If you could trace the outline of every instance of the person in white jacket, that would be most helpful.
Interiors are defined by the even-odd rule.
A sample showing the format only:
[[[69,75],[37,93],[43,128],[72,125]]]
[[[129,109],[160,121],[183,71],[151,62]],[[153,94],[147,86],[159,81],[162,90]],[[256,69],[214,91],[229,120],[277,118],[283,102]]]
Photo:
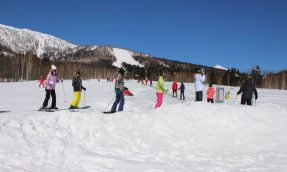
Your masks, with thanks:
[[[195,85],[196,97],[195,101],[202,101],[203,93],[204,85],[203,85],[205,81],[206,78],[204,73],[204,69],[202,68],[200,69],[198,69],[197,72],[194,77],[195,77]]]

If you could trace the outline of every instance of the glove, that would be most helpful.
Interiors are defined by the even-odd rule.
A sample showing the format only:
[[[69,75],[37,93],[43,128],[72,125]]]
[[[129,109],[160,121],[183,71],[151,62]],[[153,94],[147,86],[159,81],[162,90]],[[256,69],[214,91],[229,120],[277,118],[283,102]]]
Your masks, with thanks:
[[[85,91],[86,91],[86,88],[85,87],[81,88]]]
[[[258,98],[258,96],[255,96],[255,100],[259,99]]]
[[[238,95],[241,93],[237,92],[237,96]]]

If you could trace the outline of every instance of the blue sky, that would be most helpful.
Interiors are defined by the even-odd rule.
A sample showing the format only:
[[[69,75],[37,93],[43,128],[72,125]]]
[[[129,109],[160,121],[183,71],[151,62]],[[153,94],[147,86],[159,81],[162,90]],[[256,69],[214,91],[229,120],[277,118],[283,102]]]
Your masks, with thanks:
[[[62,1],[50,0],[45,1],[35,0],[10,0],[1,2],[0,11],[0,23],[20,28],[25,28],[53,35],[71,42],[82,45],[110,45],[135,50],[170,59],[212,66],[219,64],[227,68],[234,67],[238,68],[242,71],[246,71],[254,65],[258,65],[264,70],[271,70],[276,71],[287,68],[287,0],[281,0],[160,0],[77,0]]]

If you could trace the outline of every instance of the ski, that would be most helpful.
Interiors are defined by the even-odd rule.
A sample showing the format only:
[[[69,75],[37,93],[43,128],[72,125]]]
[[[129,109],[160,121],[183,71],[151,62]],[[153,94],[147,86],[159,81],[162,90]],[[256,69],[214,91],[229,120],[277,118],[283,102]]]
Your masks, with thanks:
[[[5,113],[10,112],[12,111],[2,110],[4,111],[0,111],[0,113]]]

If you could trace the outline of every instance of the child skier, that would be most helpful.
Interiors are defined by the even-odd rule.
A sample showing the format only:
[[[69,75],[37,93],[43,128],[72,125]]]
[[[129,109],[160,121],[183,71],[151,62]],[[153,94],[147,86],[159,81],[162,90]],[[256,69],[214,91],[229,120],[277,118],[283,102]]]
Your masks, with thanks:
[[[183,82],[181,82],[180,89],[180,100],[185,100],[185,94],[184,96],[185,86]]]
[[[44,85],[45,79],[41,76],[40,75],[39,82],[39,89],[42,85],[43,87],[44,89],[45,87],[45,83]]]
[[[166,88],[165,90],[165,85],[164,81],[165,82],[163,78],[163,74],[161,71],[160,74],[159,78],[157,82],[156,89],[157,102],[155,106],[155,109],[159,108],[161,106],[163,99],[163,95],[165,92],[166,94],[168,90]]]
[[[86,88],[82,85],[82,81],[80,76],[80,72],[81,71],[77,70],[75,71],[75,75],[72,81],[72,85],[74,90],[74,98],[69,109],[78,109],[79,107],[79,103],[81,98],[81,94],[82,90],[86,91]]]
[[[124,105],[124,92],[123,94],[124,90],[124,76],[127,72],[127,69],[125,67],[121,67],[118,72],[116,77],[115,88],[116,98],[115,102],[114,102],[110,112],[113,113],[117,112],[116,111],[117,105],[119,104],[118,112],[119,111],[123,111]]]
[[[214,99],[215,90],[214,89],[211,83],[210,82],[209,87],[206,93],[207,95],[207,102],[209,102],[214,103],[213,99]]]
[[[52,98],[52,103],[50,108],[48,109],[59,109],[56,106],[56,96],[55,89],[56,83],[60,82],[57,79],[57,69],[55,65],[51,65],[51,69],[47,76],[45,84],[46,85],[45,88],[46,94],[45,99],[41,108],[39,109],[42,110],[47,109],[48,102],[50,98],[50,95]]]
[[[177,96],[178,85],[176,81],[174,81],[172,85],[173,94],[172,97],[178,97]],[[175,93],[175,96],[174,95]]]

